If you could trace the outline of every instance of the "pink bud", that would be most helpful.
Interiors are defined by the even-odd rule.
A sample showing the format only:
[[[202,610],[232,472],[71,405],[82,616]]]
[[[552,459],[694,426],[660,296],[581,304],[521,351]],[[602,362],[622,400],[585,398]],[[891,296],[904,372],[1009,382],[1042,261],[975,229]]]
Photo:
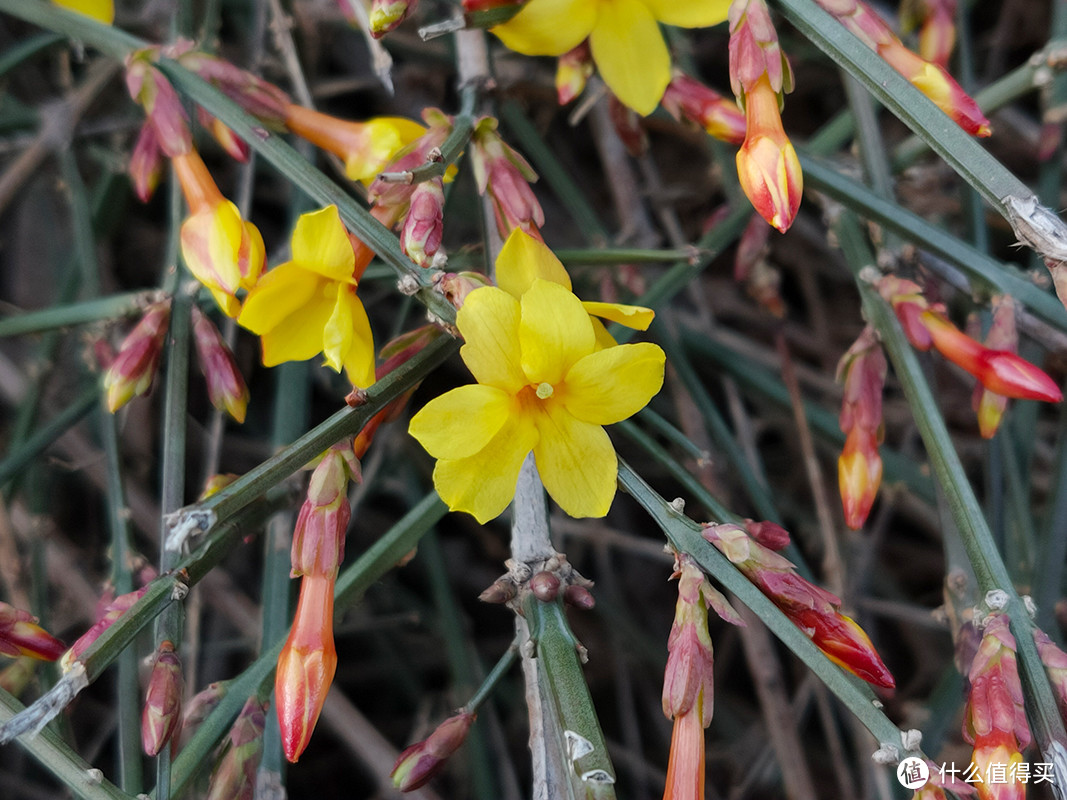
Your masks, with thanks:
[[[529,582],[529,587],[531,591],[537,599],[543,602],[550,602],[556,599],[560,586],[560,580],[558,576],[551,572],[545,571],[541,571],[532,576]]]
[[[192,311],[194,340],[201,369],[207,381],[208,396],[213,406],[221,411],[227,411],[238,423],[243,423],[249,398],[249,391],[235,361],[232,353],[210,319],[194,306]]]
[[[114,413],[134,397],[147,393],[153,381],[161,359],[163,345],[169,325],[170,311],[170,299],[148,306],[140,321],[128,335],[119,347],[119,351],[104,378],[109,410]]]
[[[134,185],[135,194],[142,202],[147,203],[153,194],[161,178],[164,165],[163,154],[152,126],[146,123],[141,128],[130,158],[128,170]]]
[[[442,178],[434,178],[418,184],[411,195],[410,204],[401,227],[400,238],[401,249],[419,266],[425,268],[430,266],[434,255],[438,250],[442,241],[444,195]]]
[[[395,763],[391,774],[395,788],[403,792],[412,791],[421,787],[442,770],[450,757],[463,744],[476,717],[476,713],[463,711],[441,723],[427,739],[409,747],[402,752]]]
[[[176,653],[172,642],[165,640],[160,643],[152,670],[143,710],[141,730],[143,748],[148,756],[156,756],[170,740],[181,719],[181,706],[183,686],[181,663]]]

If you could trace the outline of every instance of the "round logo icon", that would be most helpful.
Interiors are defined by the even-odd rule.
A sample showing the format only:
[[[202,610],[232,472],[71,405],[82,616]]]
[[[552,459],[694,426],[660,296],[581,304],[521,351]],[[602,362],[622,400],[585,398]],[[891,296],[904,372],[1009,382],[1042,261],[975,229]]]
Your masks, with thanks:
[[[900,784],[906,788],[914,790],[920,788],[926,784],[929,778],[929,767],[923,759],[916,757],[907,757],[900,762],[896,771],[896,775]]]

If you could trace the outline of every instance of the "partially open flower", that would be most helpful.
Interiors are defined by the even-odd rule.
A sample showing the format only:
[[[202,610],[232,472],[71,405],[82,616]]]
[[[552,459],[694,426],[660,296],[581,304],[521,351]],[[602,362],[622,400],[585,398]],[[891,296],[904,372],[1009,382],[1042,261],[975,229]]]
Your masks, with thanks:
[[[424,785],[443,769],[449,758],[463,744],[476,717],[476,713],[463,711],[442,722],[427,739],[406,748],[400,755],[394,765],[391,775],[395,787],[402,792],[414,791]]]
[[[236,317],[241,305],[234,295],[241,289],[251,289],[256,283],[266,263],[264,244],[258,229],[251,223],[243,220],[236,206],[222,195],[198,153],[193,151],[173,158],[173,164],[190,210],[190,216],[183,222],[180,233],[182,255],[191,272],[211,293],[227,316]]]
[[[37,618],[27,612],[0,601],[0,654],[14,657],[25,656],[40,660],[53,661],[60,657],[66,648],[65,644],[51,635],[37,624]]]

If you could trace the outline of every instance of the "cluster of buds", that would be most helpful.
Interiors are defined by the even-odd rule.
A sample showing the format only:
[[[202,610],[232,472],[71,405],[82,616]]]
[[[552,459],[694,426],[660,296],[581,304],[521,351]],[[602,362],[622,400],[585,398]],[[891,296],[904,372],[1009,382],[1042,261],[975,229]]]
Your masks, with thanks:
[[[887,370],[886,360],[874,329],[868,325],[838,363],[837,380],[845,383],[839,422],[840,428],[846,435],[845,445],[838,460],[839,489],[846,523],[850,529],[859,529],[867,519],[880,485],[882,474],[882,462],[878,451],[884,435],[882,415],[882,396]]]
[[[163,347],[170,321],[171,301],[167,299],[150,305],[138,323],[124,339],[104,378],[104,388],[107,394],[107,404],[110,411],[114,413],[135,397],[147,393],[152,385],[160,363]]]
[[[1062,399],[1062,394],[1056,384],[1044,371],[1009,351],[992,349],[981,344],[958,329],[949,319],[942,303],[931,304],[923,297],[919,286],[911,281],[893,276],[884,276],[879,282],[877,288],[884,299],[891,304],[910,343],[919,350],[925,351],[933,347],[947,359],[972,375],[987,389],[1003,397],[1058,402]]]
[[[955,16],[957,7],[957,0],[905,0],[901,7],[902,24],[906,30],[919,29],[918,52],[926,60],[945,68],[954,48],[956,36]]]
[[[239,423],[243,423],[249,399],[249,391],[230,349],[211,320],[194,306],[192,310],[192,326],[195,345],[201,369],[206,379],[209,400],[216,409],[226,412]]]
[[[375,38],[379,38],[395,29],[414,12],[417,6],[417,0],[372,0],[369,16],[369,28],[371,35]]]
[[[143,749],[147,755],[155,757],[169,743],[180,724],[183,687],[182,666],[172,642],[164,640],[158,646],[149,681],[142,717],[141,732]]]
[[[263,752],[263,732],[265,727],[267,703],[252,695],[247,700],[230,730],[224,745],[224,751],[211,776],[207,800],[254,800],[256,785],[256,774]]]
[[[739,178],[742,188],[754,207],[768,223],[783,233],[791,226],[800,206],[803,184],[801,168],[794,148],[784,131],[780,114],[783,94],[792,90],[792,73],[778,40],[765,0],[735,0],[729,8],[729,66],[732,91],[745,112],[746,126],[745,139],[736,156]]]
[[[985,346],[993,350],[1017,353],[1018,337],[1015,321],[1015,302],[1009,295],[1002,295],[992,298],[992,322],[984,342]],[[975,386],[971,407],[976,411],[981,436],[988,439],[994,436],[1001,422],[1008,403],[1008,398],[989,389],[980,383]]]
[[[963,728],[964,738],[974,746],[973,763],[983,782],[976,783],[980,800],[1022,800],[1025,796],[1025,783],[1017,776],[1017,767],[1023,760],[1021,750],[1029,744],[1031,736],[1026,717],[1022,689],[1016,664],[1016,642],[1009,629],[1009,619],[1006,613],[995,611],[986,618],[982,638],[968,675],[970,685]]]
[[[662,695],[662,705],[665,716],[674,723],[664,799],[703,798],[705,763],[704,730],[710,723],[713,715],[713,646],[708,630],[708,609],[712,608],[725,620],[736,625],[744,624],[727,600],[707,580],[703,572],[690,555],[682,553],[675,555],[675,567],[672,578],[678,578],[678,598],[673,622],[668,641],[668,657]]]
[[[559,105],[565,105],[581,95],[589,79],[595,71],[595,66],[589,46],[587,41],[584,41],[558,58],[555,82]]]
[[[147,585],[141,588],[119,596],[104,605],[97,615],[97,621],[80,637],[73,644],[63,655],[60,661],[61,670],[68,672],[85,651],[109,628],[144,595],[148,588]]]
[[[926,60],[905,47],[884,21],[868,6],[860,0],[818,0],[819,4],[842,23],[845,27],[875,51],[892,67],[924,94],[969,134],[982,137],[991,135],[989,123],[975,102],[939,64]]]
[[[797,575],[794,564],[774,551],[788,543],[788,534],[776,524],[746,522],[745,527],[735,524],[707,525],[702,536],[716,547],[799,628],[816,644],[830,660],[875,686],[893,689],[895,681],[877,653],[868,636],[857,623],[840,612],[841,599]]]
[[[413,791],[423,786],[443,769],[448,760],[463,744],[477,715],[472,711],[462,710],[441,723],[428,738],[408,747],[400,754],[393,767],[391,775],[395,788],[402,792]]]
[[[661,100],[662,107],[676,119],[693,123],[704,129],[709,136],[733,144],[742,144],[746,135],[746,122],[744,113],[739,109],[735,102],[697,80],[676,69]]]
[[[25,656],[39,660],[54,661],[60,657],[66,648],[64,643],[51,635],[37,624],[38,619],[28,612],[14,607],[0,600],[0,654],[15,657]]]
[[[504,141],[498,132],[498,121],[491,117],[483,117],[475,124],[472,139],[471,157],[479,192],[491,200],[498,231],[505,240],[516,227],[539,239],[539,230],[545,220],[543,210],[530,186],[539,177],[524,158]]]
[[[480,601],[492,604],[507,604],[519,614],[525,617],[524,598],[531,596],[539,602],[551,603],[560,598],[566,604],[581,610],[590,610],[595,607],[595,599],[590,590],[594,583],[583,576],[570,564],[565,555],[554,553],[537,565],[507,560],[508,572],[498,578],[478,596]]]
[[[334,676],[337,660],[333,637],[334,586],[339,565],[343,559],[344,541],[351,515],[347,492],[349,480],[360,480],[360,467],[348,441],[333,446],[324,454],[312,473],[306,499],[300,511],[294,532],[291,556],[291,577],[302,576],[297,610],[289,635],[278,660],[275,687],[278,718],[284,752],[289,761],[296,762],[308,744]]]

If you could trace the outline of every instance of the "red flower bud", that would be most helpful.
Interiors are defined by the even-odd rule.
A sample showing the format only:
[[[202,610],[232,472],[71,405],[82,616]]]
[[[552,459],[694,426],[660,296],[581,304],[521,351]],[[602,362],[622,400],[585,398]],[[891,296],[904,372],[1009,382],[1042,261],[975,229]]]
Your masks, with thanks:
[[[412,791],[421,787],[442,770],[448,759],[463,744],[476,717],[476,713],[464,711],[457,714],[441,723],[427,739],[409,747],[402,752],[395,763],[391,775],[395,787],[403,792]]]
[[[181,662],[176,653],[172,642],[165,640],[160,643],[152,670],[143,710],[141,730],[143,748],[147,755],[156,757],[170,740],[180,721],[183,686]]]
[[[0,601],[0,653],[13,657],[24,656],[47,661],[54,661],[61,656],[66,648],[65,644],[48,633],[37,624],[37,618],[28,612]]]

